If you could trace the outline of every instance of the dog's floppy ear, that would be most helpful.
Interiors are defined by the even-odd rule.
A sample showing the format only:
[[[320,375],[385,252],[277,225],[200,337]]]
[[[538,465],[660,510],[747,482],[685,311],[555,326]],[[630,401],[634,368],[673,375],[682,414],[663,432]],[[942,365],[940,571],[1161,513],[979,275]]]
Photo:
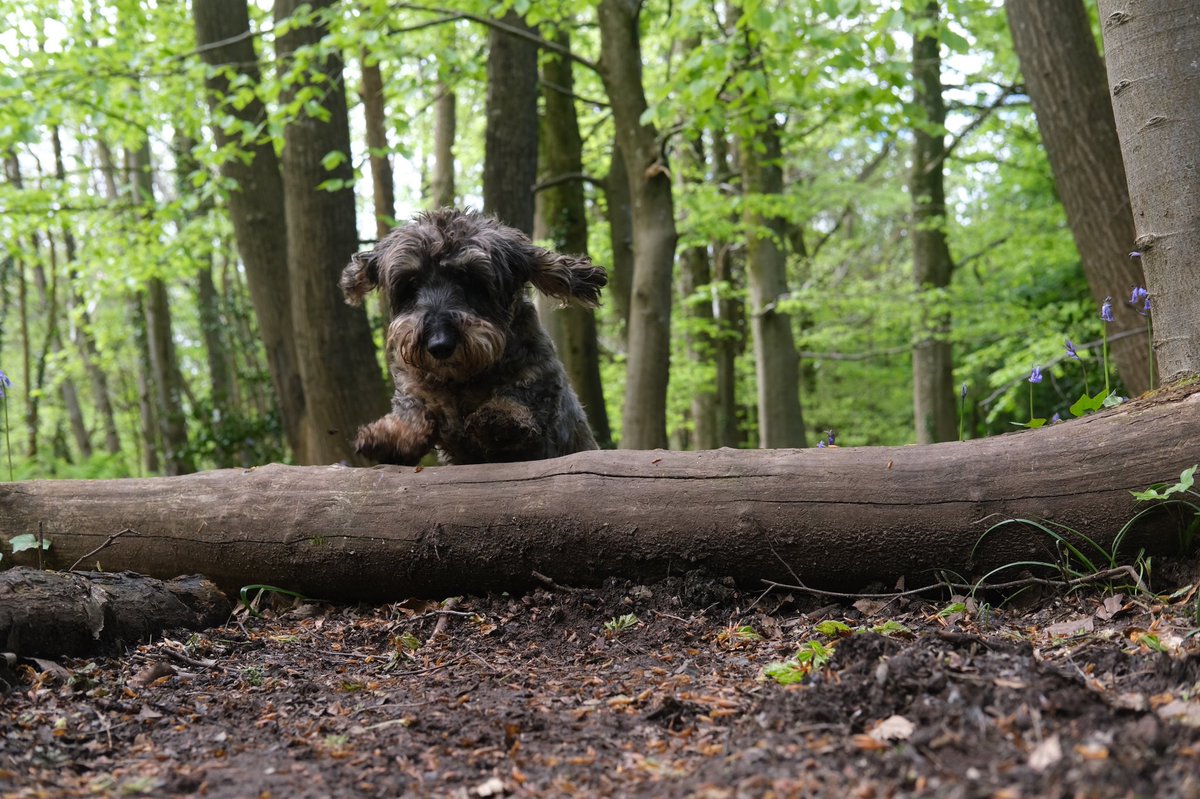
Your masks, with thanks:
[[[375,250],[362,252],[353,255],[350,262],[343,271],[340,283],[346,302],[353,306],[361,305],[363,297],[372,290],[379,286],[379,253]]]
[[[565,302],[571,301],[584,307],[593,308],[599,304],[600,291],[607,283],[607,273],[603,268],[595,265],[585,256],[572,256],[559,254],[535,246],[532,259],[533,267],[530,282],[542,293],[559,299]]]

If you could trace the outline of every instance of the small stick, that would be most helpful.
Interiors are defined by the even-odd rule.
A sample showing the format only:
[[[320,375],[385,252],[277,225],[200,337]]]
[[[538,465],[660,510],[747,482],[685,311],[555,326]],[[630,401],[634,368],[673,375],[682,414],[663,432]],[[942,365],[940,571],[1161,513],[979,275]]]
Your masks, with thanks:
[[[74,571],[79,565],[82,562],[106,548],[114,542],[119,537],[127,533],[136,532],[130,528],[126,528],[111,535],[99,546],[79,558],[69,567],[68,571]]]
[[[574,592],[582,592],[586,590],[581,588],[560,585],[551,578],[535,570],[530,573],[533,577],[550,589],[569,593]]]
[[[443,602],[443,606],[440,610],[438,620],[433,631],[427,640],[426,645],[432,644],[439,635],[442,634],[451,615],[460,615],[461,612],[454,612],[453,609],[460,601],[461,597],[451,597]]]

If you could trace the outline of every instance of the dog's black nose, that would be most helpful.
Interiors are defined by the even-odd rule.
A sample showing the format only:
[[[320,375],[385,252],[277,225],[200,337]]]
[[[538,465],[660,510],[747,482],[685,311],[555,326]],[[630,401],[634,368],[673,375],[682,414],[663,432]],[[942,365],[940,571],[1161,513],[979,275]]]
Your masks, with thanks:
[[[439,360],[444,360],[450,358],[455,351],[457,342],[456,337],[452,330],[448,328],[443,328],[433,333],[430,337],[426,346],[427,351],[434,357]]]

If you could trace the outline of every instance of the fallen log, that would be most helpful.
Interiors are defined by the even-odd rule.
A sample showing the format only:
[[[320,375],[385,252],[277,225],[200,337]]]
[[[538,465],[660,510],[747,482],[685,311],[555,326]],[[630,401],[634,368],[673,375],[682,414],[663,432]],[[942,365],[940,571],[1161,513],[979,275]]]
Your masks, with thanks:
[[[698,568],[758,585],[760,578],[855,590],[872,581],[890,583],[902,576],[932,580],[937,569],[969,577],[1015,561],[1053,557],[1053,542],[1044,534],[1012,524],[982,536],[995,523],[1016,518],[1047,520],[1074,528],[1107,547],[1136,509],[1130,492],[1174,477],[1200,459],[1200,393],[1193,387],[1050,427],[972,441],[910,447],[691,452],[597,451],[531,463],[424,468],[384,466],[371,468],[267,466],[173,477],[100,481],[39,481],[0,485],[0,542],[44,528],[49,566],[66,567],[85,555],[84,568],[132,570],[163,577],[199,571],[229,591],[255,582],[281,586],[311,597],[374,600],[526,588],[535,571],[561,584],[592,584],[610,575],[647,580]],[[1139,521],[1140,538],[1164,546],[1175,542],[1180,516],[1164,511]]]
[[[53,572],[21,567],[0,572],[0,650],[22,656],[80,656],[100,652],[112,652],[172,628],[202,629],[223,623],[231,612],[228,600],[211,582],[195,575],[164,581],[130,573],[97,573]]]

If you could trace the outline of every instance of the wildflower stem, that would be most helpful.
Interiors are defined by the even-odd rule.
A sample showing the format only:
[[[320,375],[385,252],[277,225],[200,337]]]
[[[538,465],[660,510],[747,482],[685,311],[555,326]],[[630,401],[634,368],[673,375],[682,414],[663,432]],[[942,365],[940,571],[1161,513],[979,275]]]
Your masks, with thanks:
[[[1030,401],[1029,399],[1030,409],[1029,417],[1032,422],[1034,416],[1034,385],[1031,381],[1029,385],[1029,389]]]
[[[9,481],[14,482],[14,475],[9,421],[8,416],[7,397],[0,388],[0,401],[3,405],[4,424],[6,448],[9,471]]]
[[[959,423],[958,440],[963,442],[963,429],[965,410],[965,395],[960,396],[959,411]]]
[[[1155,359],[1153,343],[1152,321],[1149,315],[1147,315],[1148,356],[1148,362],[1150,382],[1150,388],[1153,392],[1155,388]]]
[[[1110,392],[1110,383],[1108,363],[1108,341],[1107,324],[1103,332],[1103,344],[1102,353],[1105,383],[1105,391],[1106,397]]]

